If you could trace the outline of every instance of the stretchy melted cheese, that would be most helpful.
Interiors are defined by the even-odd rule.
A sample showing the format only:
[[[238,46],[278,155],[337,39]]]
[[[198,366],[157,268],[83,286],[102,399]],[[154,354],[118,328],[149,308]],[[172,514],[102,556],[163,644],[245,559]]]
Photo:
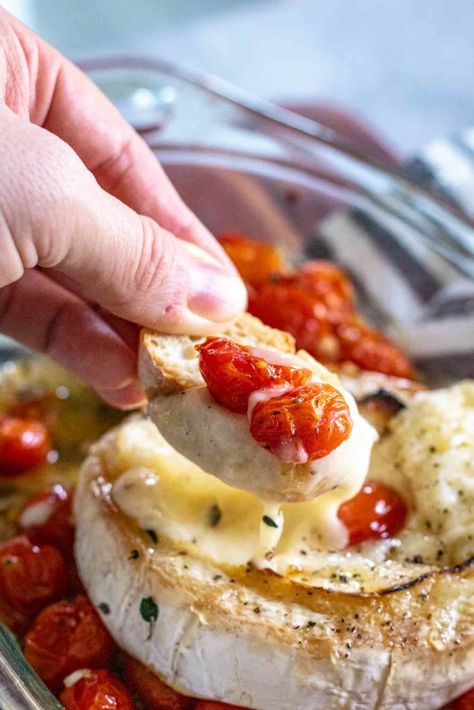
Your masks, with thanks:
[[[337,515],[339,504],[355,492],[341,487],[304,503],[268,504],[252,493],[233,488],[205,473],[173,450],[148,420],[128,422],[118,434],[118,451],[110,467],[114,474],[111,497],[124,512],[137,520],[143,529],[151,529],[178,542],[188,553],[225,565],[244,565],[251,561],[257,566],[270,568],[279,573],[316,586],[358,591],[367,591],[404,582],[437,566],[461,561],[474,553],[474,382],[467,382],[445,390],[417,395],[412,406],[393,418],[389,432],[374,448],[369,478],[384,481],[398,489],[409,507],[408,523],[397,538],[370,542],[344,550],[347,537]],[[358,480],[353,489],[361,487]]]
[[[206,386],[199,386],[152,400],[149,407],[150,416],[168,443],[188,460],[232,487],[253,493],[264,500],[278,503],[310,500],[336,488],[346,488],[346,499],[359,490],[368,470],[371,448],[377,437],[375,430],[359,415],[356,403],[352,395],[343,389],[336,376],[327,374],[333,379],[330,384],[340,391],[348,405],[353,425],[350,436],[326,456],[310,461],[294,463],[284,461],[258,445],[251,435],[247,416],[235,413],[218,404],[211,396]],[[325,382],[327,370],[310,359],[308,366],[315,368],[311,382]],[[249,400],[250,409],[256,397],[269,395],[268,390],[258,390]],[[300,357],[299,366],[306,366],[306,362]]]

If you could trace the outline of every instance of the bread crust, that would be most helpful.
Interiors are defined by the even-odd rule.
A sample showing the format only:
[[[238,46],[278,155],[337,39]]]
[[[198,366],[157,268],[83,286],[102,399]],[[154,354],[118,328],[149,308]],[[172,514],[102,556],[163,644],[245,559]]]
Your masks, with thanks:
[[[349,594],[310,587],[264,570],[216,567],[212,562],[181,554],[180,546],[164,538],[152,545],[146,533],[116,508],[110,498],[111,455],[116,445],[116,432],[109,433],[94,448],[82,468],[75,501],[76,532],[76,557],[80,576],[95,605],[108,604],[111,612],[102,618],[119,645],[177,689],[193,696],[210,698],[258,710],[337,710],[430,710],[441,707],[474,684],[474,572],[471,561],[452,569],[439,569],[398,588],[370,594]],[[139,614],[140,600],[151,596],[159,606],[159,616],[152,630]]]
[[[140,376],[148,395],[150,416],[166,440],[186,458],[231,486],[254,492],[265,500],[275,502],[283,501],[296,502],[310,499],[347,482],[349,458],[353,481],[361,480],[367,471],[371,445],[377,436],[366,422],[358,418],[355,402],[349,404],[353,422],[353,435],[327,456],[319,460],[302,463],[287,463],[258,445],[250,435],[247,418],[228,410],[217,403],[209,394],[199,368],[199,360],[195,345],[204,338],[163,335],[144,329],[141,338],[140,361]],[[295,356],[296,366],[307,366],[318,379],[340,388],[339,378],[304,351],[296,351],[294,338],[287,333],[269,327],[249,314],[244,314],[224,335],[237,343]],[[351,395],[345,394],[348,404]]]
[[[141,332],[139,362],[139,376],[149,399],[162,395],[166,395],[203,384],[203,380],[193,362],[193,357],[196,361],[195,346],[204,341],[205,337],[161,334],[144,327]],[[288,333],[266,326],[257,318],[246,313],[222,334],[238,343],[271,347],[282,352],[292,354],[296,352],[294,338]]]

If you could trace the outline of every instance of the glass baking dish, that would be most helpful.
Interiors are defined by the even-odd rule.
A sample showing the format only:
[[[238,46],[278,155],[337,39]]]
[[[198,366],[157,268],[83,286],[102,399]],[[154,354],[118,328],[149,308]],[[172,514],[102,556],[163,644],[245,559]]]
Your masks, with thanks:
[[[307,258],[331,258],[343,265],[351,274],[363,312],[379,327],[397,339],[415,360],[428,383],[436,384],[474,375],[473,339],[474,309],[474,231],[467,215],[412,182],[408,175],[383,164],[375,154],[361,154],[357,147],[344,142],[331,130],[246,95],[211,76],[159,62],[131,57],[85,61],[82,66],[121,109],[149,144],[188,204],[214,233],[236,231],[280,246],[297,262]],[[61,707],[26,664],[12,636],[0,626],[0,707],[6,710],[50,709]],[[0,360],[14,359],[24,354],[11,341],[0,349]]]

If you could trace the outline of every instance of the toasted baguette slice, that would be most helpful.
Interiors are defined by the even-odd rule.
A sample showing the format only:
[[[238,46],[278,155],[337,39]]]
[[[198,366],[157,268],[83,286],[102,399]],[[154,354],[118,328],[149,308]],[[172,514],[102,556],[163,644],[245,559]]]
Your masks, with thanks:
[[[376,439],[376,434],[369,424],[358,415],[356,403],[349,393],[344,392],[353,420],[353,430],[351,436],[326,457],[303,464],[286,463],[258,445],[250,434],[247,417],[230,411],[216,403],[210,395],[200,372],[196,344],[204,340],[196,337],[163,335],[145,329],[142,333],[140,355],[140,376],[150,399],[149,414],[166,440],[181,454],[204,470],[232,486],[253,492],[268,501],[278,502],[307,500],[339,486],[347,486],[348,498],[360,488],[368,468],[371,447]],[[269,327],[250,315],[246,314],[223,335],[240,344],[257,347],[291,356],[296,365],[309,368],[317,379],[342,389],[338,377],[303,351],[296,351],[293,336]]]
[[[101,618],[118,644],[183,694],[208,698],[258,710],[436,710],[474,684],[474,577],[472,564],[420,573],[418,564],[408,564],[415,576],[410,582],[374,593],[345,593],[337,589],[329,591],[257,568],[228,567],[183,551],[183,545],[160,534],[155,542],[117,507],[110,495],[113,483],[122,473],[120,435],[127,423],[106,435],[94,448],[82,468],[75,499],[76,537],[76,559],[81,579],[97,609],[107,608]],[[142,613],[143,600],[151,600],[156,604],[155,623]]]
[[[203,385],[203,380],[199,370],[195,346],[206,338],[195,336],[180,336],[163,334],[144,328],[141,335],[139,370],[140,379],[150,399],[156,396],[169,394]],[[291,355],[296,353],[295,340],[290,334],[265,325],[258,319],[249,314],[245,314],[227,330],[221,334],[242,345],[266,347]]]

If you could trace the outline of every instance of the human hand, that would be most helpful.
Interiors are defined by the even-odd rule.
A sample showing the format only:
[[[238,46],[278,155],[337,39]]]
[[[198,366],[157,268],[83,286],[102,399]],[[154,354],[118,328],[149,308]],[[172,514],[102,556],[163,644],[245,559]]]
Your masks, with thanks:
[[[211,334],[245,310],[245,288],[219,245],[191,211],[184,205],[149,149],[95,86],[78,69],[0,7],[0,330],[30,347],[48,353],[87,381],[109,402],[118,406],[133,406],[143,402],[144,395],[136,379],[137,323],[172,333]]]

